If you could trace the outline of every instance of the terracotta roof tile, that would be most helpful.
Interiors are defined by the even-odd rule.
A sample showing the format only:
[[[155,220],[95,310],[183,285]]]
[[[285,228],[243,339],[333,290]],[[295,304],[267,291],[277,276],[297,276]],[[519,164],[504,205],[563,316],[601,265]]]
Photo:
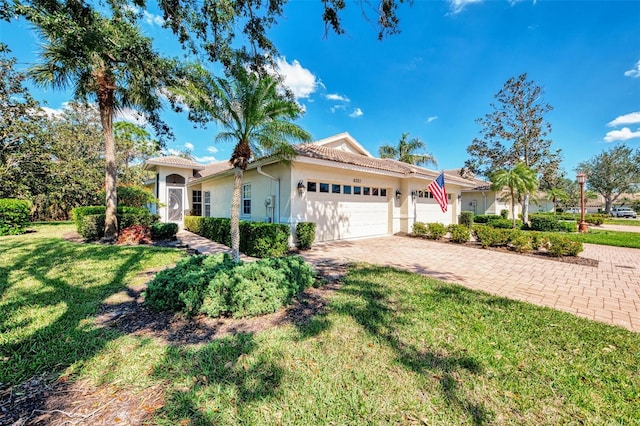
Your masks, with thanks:
[[[194,178],[202,178],[213,175],[218,173],[232,168],[231,164],[227,161],[222,161],[213,163],[206,165],[206,167],[195,174]]]
[[[181,157],[175,156],[167,156],[163,157],[158,157],[147,160],[147,164],[158,165],[170,165],[182,167],[187,167],[192,168],[197,170],[201,170],[205,168],[205,166],[201,164]]]

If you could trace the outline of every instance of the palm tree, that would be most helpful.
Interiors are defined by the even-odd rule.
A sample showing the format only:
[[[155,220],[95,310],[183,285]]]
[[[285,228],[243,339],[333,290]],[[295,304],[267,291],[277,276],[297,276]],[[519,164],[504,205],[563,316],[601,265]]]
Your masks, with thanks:
[[[407,140],[409,133],[403,133],[401,138],[397,146],[384,145],[379,148],[379,156],[382,158],[388,158],[395,159],[402,162],[414,165],[428,165],[430,164],[437,167],[437,162],[434,156],[430,154],[416,154],[415,152],[426,147],[425,143],[418,138],[414,138]]]
[[[291,121],[300,116],[301,110],[297,103],[285,97],[279,89],[279,82],[271,75],[259,76],[241,67],[236,67],[233,78],[227,79],[212,76],[201,68],[199,81],[190,84],[176,91],[190,107],[190,116],[200,121],[216,121],[223,129],[216,137],[217,141],[236,143],[229,162],[234,168],[234,182],[231,209],[231,240],[233,257],[236,263],[239,259],[240,236],[239,231],[239,218],[243,173],[254,156],[272,156],[287,161],[295,156],[295,152],[289,143],[289,140],[310,141],[311,135]]]
[[[501,191],[504,187],[508,187],[511,201],[511,210],[513,221],[513,228],[517,227],[516,226],[515,203],[518,196],[532,193],[539,186],[535,172],[527,167],[524,163],[518,163],[513,169],[502,169],[497,171],[490,176],[492,183],[491,189],[495,191]]]
[[[172,85],[180,67],[177,61],[166,60],[153,50],[151,39],[142,36],[131,14],[114,10],[112,16],[107,18],[82,2],[35,2],[37,6],[23,6],[19,12],[33,23],[44,41],[40,51],[41,62],[31,67],[28,73],[38,85],[60,89],[73,88],[76,100],[96,103],[99,111],[105,147],[105,177],[106,201],[105,239],[112,240],[117,236],[116,203],[116,161],[113,125],[114,114],[123,108],[133,108],[145,114],[148,122],[160,135],[169,133],[169,128],[159,119],[159,113],[162,108],[161,88]]]
[[[565,190],[560,188],[551,188],[546,191],[547,199],[554,204],[554,211],[557,211],[559,204],[566,202],[569,198],[569,196]]]

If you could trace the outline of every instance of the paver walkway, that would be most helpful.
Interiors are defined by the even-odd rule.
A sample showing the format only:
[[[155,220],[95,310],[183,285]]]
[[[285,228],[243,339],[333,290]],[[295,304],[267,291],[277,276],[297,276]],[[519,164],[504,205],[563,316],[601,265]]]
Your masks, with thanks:
[[[445,243],[400,236],[385,237],[327,243],[317,243],[309,250],[301,253],[306,260],[316,264],[334,260],[357,261],[399,268],[496,295],[558,309],[591,319],[621,326],[640,333],[640,249],[623,248],[589,244],[584,244],[585,250],[580,256],[600,261],[598,267],[576,265],[542,258],[460,246],[452,243]],[[182,230],[178,235],[183,242],[203,253],[230,249]]]

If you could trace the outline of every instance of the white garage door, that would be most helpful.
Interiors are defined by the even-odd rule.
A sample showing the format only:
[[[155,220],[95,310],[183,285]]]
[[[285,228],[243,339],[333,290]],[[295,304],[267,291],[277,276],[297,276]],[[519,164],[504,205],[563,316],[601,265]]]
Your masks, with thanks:
[[[329,194],[313,193],[307,193],[307,205],[306,220],[316,222],[316,241],[328,241],[386,235],[390,234],[389,225],[389,204],[386,197],[362,196],[348,196],[342,195],[339,200]]]
[[[426,200],[419,199],[416,206],[416,222],[433,223],[441,223],[447,225],[452,224],[452,205],[450,202],[448,206],[448,211],[443,213],[440,207],[434,199],[424,199]]]

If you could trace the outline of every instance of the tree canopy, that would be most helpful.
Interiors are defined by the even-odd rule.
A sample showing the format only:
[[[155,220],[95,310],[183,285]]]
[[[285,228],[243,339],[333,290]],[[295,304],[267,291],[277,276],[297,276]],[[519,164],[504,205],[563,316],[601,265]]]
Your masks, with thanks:
[[[635,150],[623,144],[621,144],[604,151],[588,160],[584,162],[579,163],[578,170],[587,174],[586,187],[602,195],[605,200],[605,212],[610,214],[613,204],[622,194],[636,192],[640,190],[640,148]]]
[[[509,187],[509,196],[511,203],[511,212],[513,223],[513,228],[516,227],[515,203],[517,199],[533,192],[538,187],[538,183],[535,172],[526,166],[524,162],[520,162],[515,167],[502,169],[496,171],[489,176],[492,182],[491,190],[500,191],[505,187]]]
[[[480,134],[466,149],[471,158],[465,162],[465,169],[489,177],[493,171],[512,168],[521,163],[535,172],[540,181],[550,181],[558,172],[561,156],[560,150],[552,150],[552,141],[548,138],[552,126],[543,117],[554,108],[543,100],[543,89],[533,81],[524,73],[517,77],[510,78],[495,96],[497,102],[490,104],[492,112],[476,120],[481,127]],[[523,220],[528,221],[528,207],[529,197],[527,193],[523,201]]]
[[[387,145],[382,145],[379,149],[379,154],[381,158],[389,158],[410,164],[417,165],[425,165],[430,164],[437,167],[437,162],[434,156],[428,153],[418,153],[417,151],[426,149],[426,144],[418,138],[412,138],[408,140],[409,133],[403,133],[399,141],[397,146]]]

